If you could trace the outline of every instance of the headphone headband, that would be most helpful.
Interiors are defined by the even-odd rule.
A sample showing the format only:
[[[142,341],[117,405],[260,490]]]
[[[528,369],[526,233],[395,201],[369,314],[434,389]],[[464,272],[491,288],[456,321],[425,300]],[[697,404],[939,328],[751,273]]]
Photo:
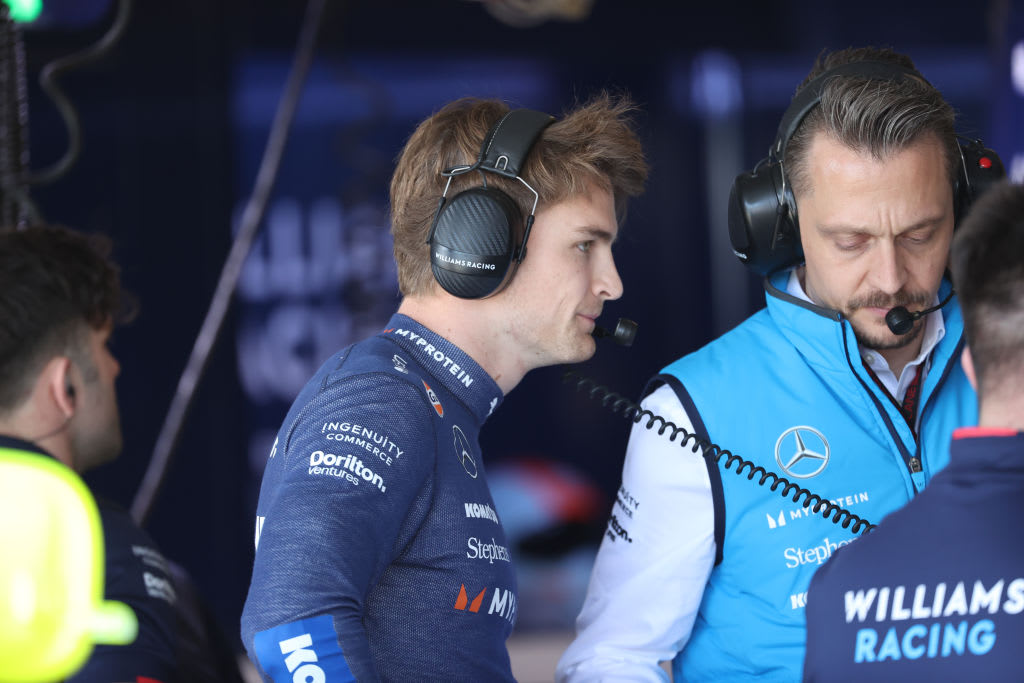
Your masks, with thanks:
[[[855,76],[873,80],[901,81],[905,78],[912,77],[930,85],[919,72],[895,63],[875,61],[863,61],[843,64],[827,70],[811,80],[795,94],[782,118],[772,148],[772,152],[776,159],[784,159],[785,148],[803,120],[820,101],[822,91],[829,79],[839,76]]]
[[[493,126],[484,140],[477,163],[478,168],[510,178],[517,178],[531,148],[544,129],[554,121],[554,117],[542,112],[525,109],[510,110]]]

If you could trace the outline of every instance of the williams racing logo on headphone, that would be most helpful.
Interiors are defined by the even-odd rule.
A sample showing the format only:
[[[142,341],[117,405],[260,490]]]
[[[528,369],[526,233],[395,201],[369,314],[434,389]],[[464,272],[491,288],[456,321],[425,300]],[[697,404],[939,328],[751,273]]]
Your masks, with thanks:
[[[443,418],[444,414],[444,408],[436,394],[432,389],[422,378],[421,381],[424,387],[429,400],[439,417]]]
[[[823,472],[830,459],[830,445],[821,431],[809,426],[794,426],[783,432],[778,439],[775,446],[775,459],[786,475],[794,478],[803,479],[811,478]]]

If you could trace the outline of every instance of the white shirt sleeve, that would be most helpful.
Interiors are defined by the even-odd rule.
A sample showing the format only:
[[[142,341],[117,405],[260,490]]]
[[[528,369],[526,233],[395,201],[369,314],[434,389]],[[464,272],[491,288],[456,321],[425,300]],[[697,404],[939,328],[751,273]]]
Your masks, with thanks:
[[[625,458],[622,484],[612,509],[612,518],[596,558],[584,604],[577,621],[577,637],[560,659],[556,672],[557,682],[600,681],[669,681],[659,662],[672,659],[688,641],[715,557],[713,500],[706,465],[701,454],[668,439],[669,432],[659,436],[657,427],[646,429],[647,419],[633,425]],[[692,424],[671,387],[663,384],[643,401],[642,406],[692,433]]]

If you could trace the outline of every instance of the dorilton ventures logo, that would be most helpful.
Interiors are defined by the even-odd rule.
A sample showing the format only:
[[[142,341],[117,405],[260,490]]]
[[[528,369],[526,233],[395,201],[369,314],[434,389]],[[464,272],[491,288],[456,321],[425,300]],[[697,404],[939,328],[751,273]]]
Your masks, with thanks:
[[[802,479],[814,477],[822,472],[828,464],[830,453],[829,442],[819,430],[808,426],[793,426],[781,434],[776,443],[775,448],[776,461],[786,474],[792,477]]]

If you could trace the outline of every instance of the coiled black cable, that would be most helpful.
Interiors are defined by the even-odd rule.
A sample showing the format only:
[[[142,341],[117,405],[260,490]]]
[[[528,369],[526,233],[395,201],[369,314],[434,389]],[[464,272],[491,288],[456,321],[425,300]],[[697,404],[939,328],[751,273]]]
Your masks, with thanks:
[[[847,529],[852,526],[852,533],[861,534],[875,529],[875,525],[831,501],[820,496],[763,467],[741,457],[675,424],[587,377],[573,370],[566,370],[562,376],[563,383],[575,382],[576,391],[585,391],[590,398],[598,401],[606,408],[638,424],[647,419],[645,427],[650,430],[660,423],[657,434],[664,435],[667,431],[669,441],[675,442],[677,436],[682,435],[678,443],[682,447],[690,446],[693,453],[701,449],[703,458],[710,458],[727,470],[736,465],[735,474],[740,475],[745,474],[751,482],[758,476],[758,485],[768,485],[771,491],[779,491],[780,495],[798,503],[803,499],[802,506]],[[724,456],[726,462],[720,463]]]

